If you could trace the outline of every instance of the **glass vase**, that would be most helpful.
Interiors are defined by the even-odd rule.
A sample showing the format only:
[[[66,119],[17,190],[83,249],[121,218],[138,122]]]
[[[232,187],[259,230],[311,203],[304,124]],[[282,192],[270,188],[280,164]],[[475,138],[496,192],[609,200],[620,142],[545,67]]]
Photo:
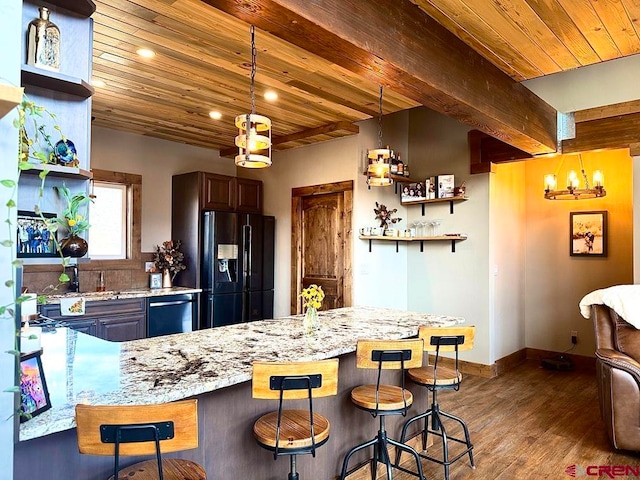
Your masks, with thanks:
[[[308,307],[305,313],[303,321],[303,329],[306,334],[311,334],[319,329],[319,318],[317,309],[312,307]]]

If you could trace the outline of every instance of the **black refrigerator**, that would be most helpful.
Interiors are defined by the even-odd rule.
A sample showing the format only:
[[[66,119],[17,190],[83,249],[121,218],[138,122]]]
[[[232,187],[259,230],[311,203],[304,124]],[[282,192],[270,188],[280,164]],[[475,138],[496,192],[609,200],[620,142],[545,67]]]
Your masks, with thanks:
[[[210,211],[206,211],[204,215],[202,227],[202,252],[200,274],[200,285],[203,291],[201,308],[200,329],[264,319],[273,317],[274,277],[275,217],[256,214]]]

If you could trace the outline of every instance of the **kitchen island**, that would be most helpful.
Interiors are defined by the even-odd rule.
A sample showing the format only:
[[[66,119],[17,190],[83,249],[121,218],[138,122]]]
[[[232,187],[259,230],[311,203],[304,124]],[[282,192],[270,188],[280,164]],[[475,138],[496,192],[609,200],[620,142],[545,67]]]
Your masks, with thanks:
[[[339,396],[319,400],[314,406],[332,421],[332,434],[328,444],[319,450],[315,459],[301,457],[300,470],[303,478],[328,479],[338,474],[342,457],[351,446],[375,434],[376,426],[369,415],[354,409],[349,399],[349,391],[357,384],[375,382],[375,373],[355,369],[355,349],[358,338],[407,338],[416,335],[420,325],[452,325],[464,322],[462,318],[369,307],[349,307],[320,313],[321,329],[312,336],[303,335],[301,315],[120,343],[112,343],[64,328],[42,335],[43,365],[51,397],[52,408],[20,426],[20,440],[15,449],[15,479],[54,478],[102,479],[108,476],[111,458],[79,456],[75,439],[74,408],[77,403],[106,404],[149,404],[191,398],[199,399],[200,445],[198,449],[177,455],[201,463],[211,478],[233,477],[264,479],[286,478],[288,463],[284,458],[275,463],[270,453],[257,446],[251,434],[252,424],[259,415],[275,407],[270,403],[251,399],[251,363],[256,360],[301,361],[340,357]],[[424,409],[426,401],[418,401],[415,408]]]

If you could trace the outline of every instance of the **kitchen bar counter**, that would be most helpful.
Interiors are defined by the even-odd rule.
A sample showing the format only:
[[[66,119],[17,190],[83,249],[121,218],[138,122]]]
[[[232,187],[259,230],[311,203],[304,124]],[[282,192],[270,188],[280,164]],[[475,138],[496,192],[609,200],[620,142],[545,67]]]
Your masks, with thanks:
[[[252,399],[251,389],[251,365],[254,360],[299,361],[338,357],[340,362],[337,396],[314,400],[314,408],[331,420],[331,435],[328,445],[318,450],[316,457],[304,456],[297,461],[301,479],[330,480],[339,475],[343,456],[352,446],[372,437],[377,429],[377,424],[368,413],[356,409],[350,400],[350,392],[357,385],[375,382],[375,372],[356,368],[355,348],[359,338],[406,338],[416,335],[420,325],[446,326],[462,323],[462,318],[369,307],[350,307],[320,313],[321,328],[314,336],[304,336],[301,315],[114,344],[60,327],[55,333],[42,334],[43,363],[53,408],[20,425],[20,440],[14,447],[15,480],[30,480],[36,478],[74,478],[86,480],[101,480],[108,477],[113,467],[112,458],[79,455],[74,422],[74,408],[77,403],[108,404],[156,403],[194,397],[198,402],[199,446],[195,449],[166,456],[184,458],[202,464],[210,478],[239,478],[266,479],[286,478],[290,462],[282,458],[275,462],[271,453],[259,447],[253,439],[252,428],[256,417],[277,408],[277,402]],[[412,412],[424,411],[429,405],[423,388],[410,385],[415,397]],[[388,418],[387,427],[390,435],[397,435],[404,417]],[[400,371],[385,371],[382,378],[399,382]],[[364,461],[371,452],[363,450],[354,457],[354,462]],[[126,460],[125,465],[135,462],[135,458]]]
[[[417,335],[418,327],[425,324],[450,325],[463,322],[461,318],[368,307],[352,307],[320,312],[321,329],[315,336],[304,336],[302,328],[302,316],[293,316],[166,336],[119,343],[112,343],[64,328],[42,335],[43,365],[53,408],[21,425],[20,440],[27,440],[74,427],[74,406],[78,403],[105,404],[136,404],[159,403],[187,398],[251,380],[251,363],[255,360],[299,361],[332,358],[355,351],[357,338],[404,338]]]

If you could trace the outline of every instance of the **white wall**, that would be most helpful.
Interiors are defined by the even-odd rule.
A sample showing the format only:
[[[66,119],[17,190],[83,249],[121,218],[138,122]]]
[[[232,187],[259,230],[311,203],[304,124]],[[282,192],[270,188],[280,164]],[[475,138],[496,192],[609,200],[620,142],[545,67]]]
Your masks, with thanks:
[[[452,254],[450,242],[428,242],[424,244],[424,252],[420,253],[418,244],[409,245],[407,277],[408,281],[408,309],[446,315],[457,315],[465,317],[468,323],[476,326],[476,341],[473,351],[465,352],[464,359],[485,364],[490,364],[489,257],[490,250],[488,213],[489,205],[489,174],[470,175],[467,136],[468,127],[454,120],[424,108],[410,110],[409,143],[409,160],[412,178],[421,179],[440,174],[454,174],[456,186],[466,181],[468,201],[455,204],[453,214],[449,214],[449,203],[426,205],[424,218],[419,206],[408,207],[410,221],[441,220],[440,233],[466,233],[469,239],[456,243],[456,252]]]
[[[523,82],[523,85],[531,90],[560,112],[569,112],[640,99],[640,82],[630,79],[635,79],[640,68],[640,54],[629,56],[597,64],[581,67],[573,70],[545,76]]]
[[[91,167],[95,168],[142,175],[142,251],[151,252],[155,246],[171,238],[171,177],[176,174],[194,171],[205,171],[234,176],[236,169],[233,160],[226,158],[220,158],[218,151],[99,127],[92,127]]]
[[[15,394],[2,392],[15,384],[15,357],[4,352],[15,349],[15,329],[12,316],[4,314],[0,319],[0,469],[2,478],[13,478],[14,404]],[[19,48],[20,43],[13,40],[21,37],[21,12],[22,2],[18,0],[4,0],[0,5],[0,41],[5,47],[0,50],[0,82],[20,86],[20,62],[21,52]],[[17,168],[18,134],[12,123],[17,116],[14,110],[0,120],[0,163],[2,167],[0,178],[17,180]],[[13,304],[14,292],[12,287],[7,288],[4,282],[12,278],[11,258],[8,248],[0,248],[0,261],[2,277],[0,292],[0,305]],[[0,204],[5,205],[11,194],[11,189],[0,187]],[[13,229],[4,227],[1,237],[4,241],[7,234],[13,241]],[[15,209],[9,215],[15,225],[16,215]],[[4,219],[8,210],[4,209]]]
[[[525,185],[525,162],[498,165],[495,174],[491,174],[489,223],[490,227],[489,240],[490,246],[489,279],[490,287],[489,294],[491,323],[490,327],[491,363],[512,353],[525,348],[525,325],[524,300],[526,295],[525,276],[525,252],[527,241],[525,228],[526,222]]]
[[[381,226],[375,219],[374,209],[376,202],[383,204],[390,210],[399,210],[392,216],[402,218],[394,227],[404,229],[408,226],[408,213],[405,207],[401,207],[399,195],[394,193],[394,186],[368,188],[364,174],[367,150],[377,148],[378,123],[377,119],[359,123],[360,133],[357,138],[358,148],[356,159],[358,163],[354,188],[353,226],[354,230],[353,260],[354,270],[354,304],[403,309],[407,308],[408,297],[407,270],[407,244],[400,243],[398,253],[394,242],[372,242],[372,249],[370,253],[368,242],[358,239],[359,228],[365,226]],[[383,117],[383,146],[389,145],[393,149],[402,153],[406,160],[408,149],[409,111]]]

